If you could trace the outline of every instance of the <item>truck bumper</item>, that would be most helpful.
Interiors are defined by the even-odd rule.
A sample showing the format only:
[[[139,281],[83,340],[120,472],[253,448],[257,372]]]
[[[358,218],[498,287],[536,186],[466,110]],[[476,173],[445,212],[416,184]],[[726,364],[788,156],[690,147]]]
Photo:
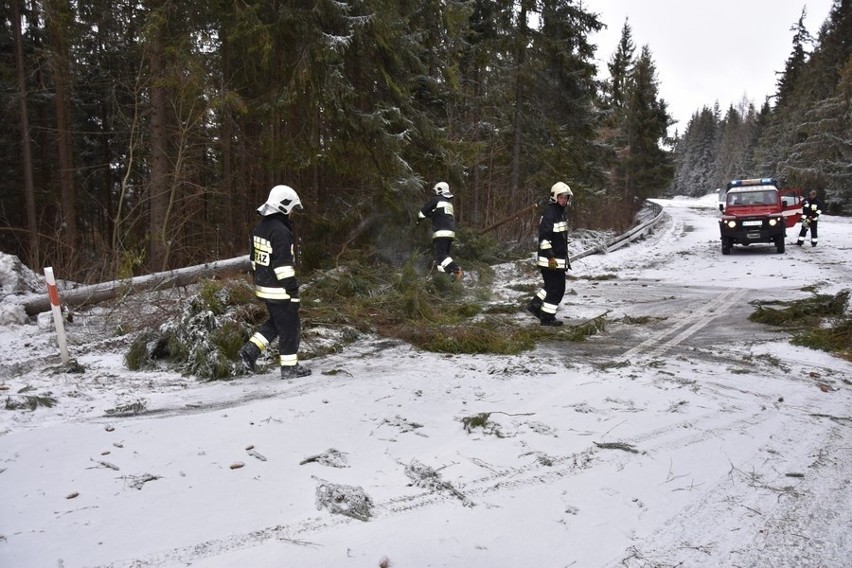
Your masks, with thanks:
[[[747,245],[753,243],[774,243],[779,236],[783,238],[786,234],[783,224],[776,227],[767,229],[760,228],[731,230],[727,228],[721,229],[721,238],[723,241],[727,240],[733,244],[742,244]]]

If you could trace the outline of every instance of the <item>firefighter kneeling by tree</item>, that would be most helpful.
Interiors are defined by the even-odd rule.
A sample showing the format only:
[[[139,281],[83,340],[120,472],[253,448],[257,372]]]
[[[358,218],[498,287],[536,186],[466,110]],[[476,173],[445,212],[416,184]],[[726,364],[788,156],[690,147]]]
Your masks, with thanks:
[[[566,271],[571,269],[567,248],[568,234],[568,226],[564,212],[573,194],[569,186],[562,182],[558,182],[550,189],[550,201],[541,218],[539,228],[539,246],[537,256],[537,263],[542,275],[544,286],[529,303],[528,310],[540,320],[542,326],[560,326],[564,323],[556,319],[555,315],[559,304],[564,296],[566,285]]]

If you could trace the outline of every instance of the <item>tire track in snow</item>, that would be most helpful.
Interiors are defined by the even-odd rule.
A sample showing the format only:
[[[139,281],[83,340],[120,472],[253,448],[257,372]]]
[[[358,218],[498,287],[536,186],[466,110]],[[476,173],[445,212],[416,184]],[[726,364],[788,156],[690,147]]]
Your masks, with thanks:
[[[241,395],[235,396],[230,394],[224,399],[218,398],[212,401],[198,402],[191,399],[184,399],[183,404],[150,408],[135,412],[108,414],[86,418],[82,421],[100,423],[120,420],[147,419],[158,419],[206,413],[241,407],[257,401],[272,400],[285,400],[321,392],[325,393],[343,388],[356,381],[371,380],[372,376],[359,375],[355,376],[348,373],[329,375],[318,373],[305,379],[281,381],[277,370],[269,373],[253,375],[249,382],[245,382]],[[204,391],[187,391],[186,397],[194,396],[197,398],[204,395]],[[220,385],[208,384],[212,389]]]
[[[706,302],[694,311],[681,315],[674,320],[674,325],[652,334],[649,338],[622,354],[620,359],[625,360],[635,356],[658,357],[696,333],[743,298],[748,291],[745,289],[727,289]],[[668,340],[664,339],[676,334]]]
[[[309,535],[359,521],[343,516],[327,514],[310,517],[289,524],[266,527],[246,533],[231,535],[157,553],[145,557],[108,563],[96,568],[139,568],[188,563],[232,551],[254,547],[271,540],[300,541]],[[518,490],[529,486],[548,484],[585,472],[596,467],[621,467],[624,461],[636,459],[636,454],[604,451],[593,446],[568,455],[552,457],[547,464],[537,460],[520,466],[508,467],[464,483],[453,484],[458,491],[472,500],[494,492]],[[766,413],[755,414],[745,418],[736,419],[732,416],[711,412],[698,419],[686,420],[625,439],[627,443],[658,441],[639,448],[644,454],[662,450],[671,450],[696,444],[719,435],[723,432],[754,425],[766,419]],[[412,494],[397,496],[375,504],[373,508],[373,518],[381,519],[432,506],[460,503],[457,498],[446,493],[431,491],[420,491]],[[697,425],[707,422],[719,422],[703,426],[698,430]],[[667,437],[671,433],[680,434],[672,438]]]
[[[827,481],[844,478],[835,472],[824,479],[819,476],[822,470],[843,461],[833,457],[845,451],[842,427],[832,427],[827,436],[808,438],[818,443],[797,445],[785,458],[787,471],[807,472],[800,482],[778,471],[759,451],[717,479],[697,500],[693,500],[661,521],[658,526],[606,563],[605,568],[638,568],[644,566],[788,566],[821,568],[838,567],[842,564],[826,564],[824,558],[843,558],[843,551],[820,549],[828,543],[838,542],[836,538],[822,539],[821,534],[830,530],[842,532],[850,520],[849,508],[839,507],[827,512],[814,503],[827,503],[831,498],[810,498],[817,493],[831,493],[850,503],[849,480],[844,481],[844,487],[832,487]],[[722,518],[729,518],[732,524],[718,523]]]

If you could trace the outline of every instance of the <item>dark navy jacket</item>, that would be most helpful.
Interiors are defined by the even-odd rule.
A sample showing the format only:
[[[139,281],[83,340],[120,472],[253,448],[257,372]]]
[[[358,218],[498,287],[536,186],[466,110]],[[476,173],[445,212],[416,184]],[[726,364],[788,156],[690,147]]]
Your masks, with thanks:
[[[556,203],[549,203],[541,218],[539,228],[539,246],[537,260],[537,266],[544,268],[549,268],[549,258],[556,258],[558,270],[565,270],[570,267],[567,260],[568,252],[568,226],[565,215],[565,208]]]
[[[451,199],[437,195],[422,207],[418,215],[418,219],[421,220],[428,217],[432,219],[433,238],[444,237],[455,238],[455,228],[454,211]]]
[[[250,258],[254,273],[255,293],[258,297],[271,302],[284,302],[298,299],[298,284],[295,274],[295,260],[294,241],[289,217],[280,213],[264,216],[254,229],[252,235]]]
[[[817,197],[813,198],[808,197],[802,201],[803,209],[803,215],[813,221],[818,219],[824,208],[824,205],[821,199]]]

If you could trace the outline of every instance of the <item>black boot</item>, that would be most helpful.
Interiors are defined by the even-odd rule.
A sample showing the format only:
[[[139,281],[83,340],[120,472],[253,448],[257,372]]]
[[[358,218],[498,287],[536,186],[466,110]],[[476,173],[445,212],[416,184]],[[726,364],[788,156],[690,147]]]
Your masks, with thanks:
[[[308,376],[312,374],[312,370],[301,366],[302,365],[297,364],[292,366],[282,366],[280,371],[281,375],[281,379],[285,379],[298,378]]]
[[[528,303],[527,309],[531,314],[537,318],[541,318],[542,301],[537,295]]]
[[[238,353],[243,364],[247,371],[255,372],[256,368],[256,361],[261,352],[257,345],[250,341],[241,347]]]
[[[555,327],[562,326],[563,322],[556,319],[554,315],[550,314],[542,314],[541,318],[540,318],[542,326],[550,326]]]

